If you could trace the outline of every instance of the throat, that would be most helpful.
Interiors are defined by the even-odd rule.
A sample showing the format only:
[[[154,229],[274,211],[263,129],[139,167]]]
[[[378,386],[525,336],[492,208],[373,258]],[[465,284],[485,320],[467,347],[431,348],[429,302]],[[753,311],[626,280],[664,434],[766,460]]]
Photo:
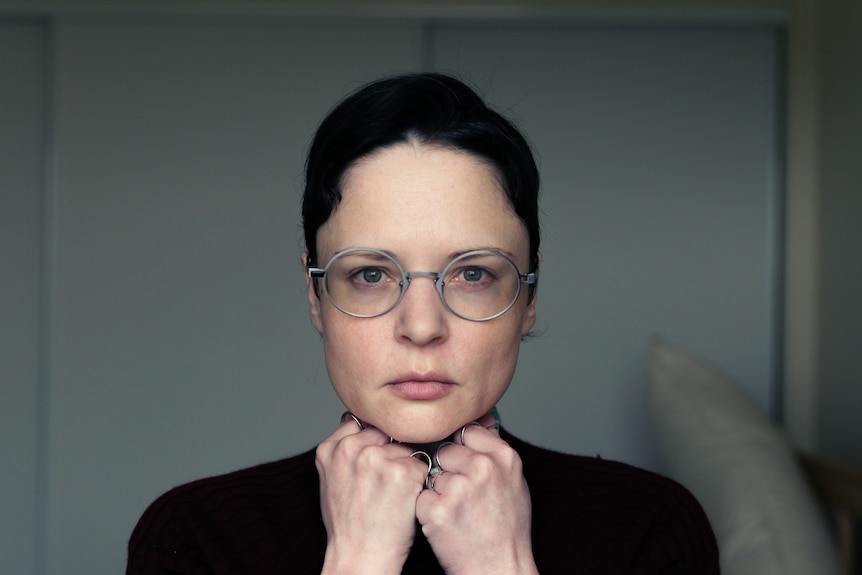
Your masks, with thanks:
[[[436,453],[440,445],[446,442],[453,442],[454,438],[454,434],[440,440],[428,443],[414,443],[400,442],[393,439],[393,443],[398,443],[407,447],[415,451],[420,451],[431,454]]]

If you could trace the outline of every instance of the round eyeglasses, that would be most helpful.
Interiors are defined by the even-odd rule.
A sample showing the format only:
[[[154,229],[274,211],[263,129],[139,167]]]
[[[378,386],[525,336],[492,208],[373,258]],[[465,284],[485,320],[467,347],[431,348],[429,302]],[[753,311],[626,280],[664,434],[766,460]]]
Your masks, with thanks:
[[[453,259],[441,272],[405,271],[395,259],[385,252],[371,248],[350,248],[335,254],[323,268],[309,267],[307,271],[310,278],[323,280],[323,289],[331,303],[345,314],[360,318],[369,318],[383,315],[391,310],[401,301],[413,278],[424,276],[431,278],[444,307],[460,318],[471,321],[487,321],[503,315],[514,305],[520,294],[522,284],[534,285],[537,281],[537,273],[521,274],[512,260],[503,254],[488,250],[477,250],[464,253]]]

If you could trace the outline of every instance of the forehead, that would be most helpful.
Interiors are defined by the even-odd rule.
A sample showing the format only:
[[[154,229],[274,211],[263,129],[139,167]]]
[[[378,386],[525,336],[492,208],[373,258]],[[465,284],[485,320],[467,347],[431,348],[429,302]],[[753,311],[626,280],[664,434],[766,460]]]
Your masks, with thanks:
[[[526,228],[514,212],[502,187],[496,169],[483,159],[459,150],[408,142],[381,149],[358,161],[345,172],[342,183],[342,199],[330,218],[318,231],[318,245],[321,256],[326,258],[338,251],[352,247],[373,247],[397,253],[427,250],[449,253],[469,249],[494,247],[519,255],[527,253],[529,241]]]

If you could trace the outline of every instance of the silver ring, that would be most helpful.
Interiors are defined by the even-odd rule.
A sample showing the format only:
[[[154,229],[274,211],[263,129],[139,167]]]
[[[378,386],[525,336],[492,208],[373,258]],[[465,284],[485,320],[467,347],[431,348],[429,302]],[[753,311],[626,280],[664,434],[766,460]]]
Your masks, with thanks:
[[[427,462],[428,468],[427,474],[430,474],[432,469],[432,458],[426,452],[421,450],[417,450],[410,454],[410,458],[416,458],[416,456],[420,456],[424,457]]]
[[[354,414],[349,411],[346,411],[342,414],[341,421],[343,423],[348,420],[348,417],[352,419],[358,426],[361,431],[365,429],[364,425]]]
[[[439,454],[443,447],[450,445],[457,445],[453,442],[449,441],[443,441],[438,447],[434,457],[434,461],[436,468],[439,468],[442,473],[443,467],[440,462]]]
[[[460,437],[461,445],[465,445],[464,440],[465,433],[467,428],[471,426],[477,426],[481,427],[481,424],[477,421],[472,421],[461,428],[460,433]]]
[[[434,492],[436,480],[446,472],[441,467],[434,467],[433,469],[426,478],[425,483],[425,488]]]

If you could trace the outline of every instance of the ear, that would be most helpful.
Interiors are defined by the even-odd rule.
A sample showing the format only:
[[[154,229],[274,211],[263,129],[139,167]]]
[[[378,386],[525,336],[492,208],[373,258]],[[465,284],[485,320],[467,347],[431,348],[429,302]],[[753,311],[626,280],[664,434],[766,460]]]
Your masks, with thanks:
[[[315,289],[314,280],[307,274],[308,260],[308,252],[303,250],[300,254],[300,261],[302,270],[305,278],[307,295],[310,308],[310,319],[312,324],[319,334],[323,335],[323,327],[321,315],[321,310],[320,299]]]
[[[533,287],[531,300],[527,304],[527,308],[524,313],[521,334],[522,339],[528,335],[535,325],[536,319],[536,308],[538,296],[538,281]],[[541,263],[542,257],[542,252],[537,253],[539,265]],[[539,268],[537,266],[537,274]]]

